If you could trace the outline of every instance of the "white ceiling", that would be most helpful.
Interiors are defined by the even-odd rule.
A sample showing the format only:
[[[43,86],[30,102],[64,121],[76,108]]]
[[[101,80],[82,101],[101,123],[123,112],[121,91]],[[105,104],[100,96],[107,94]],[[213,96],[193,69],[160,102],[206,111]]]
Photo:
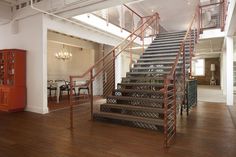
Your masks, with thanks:
[[[163,27],[168,31],[186,30],[191,20],[198,2],[198,0],[144,0],[140,1],[140,0],[139,1],[128,4],[129,6],[139,13],[145,16],[153,14],[153,12],[158,12],[160,16],[161,21],[160,22]]]
[[[209,58],[219,57],[222,52],[222,48],[224,40],[223,36],[222,38],[203,39],[198,41],[198,42],[195,46],[195,56],[198,58],[207,58],[211,57]]]

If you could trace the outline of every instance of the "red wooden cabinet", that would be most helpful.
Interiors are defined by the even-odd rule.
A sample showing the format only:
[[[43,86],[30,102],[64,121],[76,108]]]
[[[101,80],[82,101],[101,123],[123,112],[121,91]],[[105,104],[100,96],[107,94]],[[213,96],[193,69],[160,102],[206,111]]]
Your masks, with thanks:
[[[25,50],[13,49],[3,49],[5,50],[0,50],[0,110],[3,111],[10,111],[8,112],[17,111],[24,110],[24,109],[26,105],[26,52]]]

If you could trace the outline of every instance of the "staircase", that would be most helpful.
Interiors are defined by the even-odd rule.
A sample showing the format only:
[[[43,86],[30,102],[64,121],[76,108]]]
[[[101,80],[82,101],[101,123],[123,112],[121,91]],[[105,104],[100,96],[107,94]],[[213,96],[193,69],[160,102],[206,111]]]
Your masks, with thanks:
[[[163,33],[158,35],[140,57],[140,58],[127,73],[125,78],[122,78],[122,82],[117,85],[117,89],[114,90],[112,95],[107,97],[107,102],[100,105],[100,112],[94,113],[92,118],[99,120],[127,125],[137,127],[155,130],[160,130],[172,136],[172,134],[176,129],[176,103],[182,103],[183,93],[183,82],[184,78],[183,73],[183,63],[185,63],[185,70],[189,69],[190,54],[189,56],[190,44],[193,46],[190,42],[192,40],[187,40],[185,44],[185,62],[182,55],[179,58],[175,73],[175,79],[167,79],[166,77],[170,72],[175,61],[186,32],[186,31],[179,32]]]

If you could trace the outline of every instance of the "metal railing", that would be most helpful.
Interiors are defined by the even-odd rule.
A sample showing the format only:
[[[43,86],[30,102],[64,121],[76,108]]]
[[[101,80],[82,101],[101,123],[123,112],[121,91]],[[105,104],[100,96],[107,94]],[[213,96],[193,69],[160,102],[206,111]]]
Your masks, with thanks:
[[[143,17],[143,23],[118,45],[111,50],[100,59],[92,66],[80,76],[70,76],[70,82],[75,82],[78,80],[87,80],[87,82],[84,86],[89,86],[89,98],[91,115],[91,119],[93,119],[94,107],[94,96],[95,96],[94,92],[99,93],[98,95],[102,97],[102,98],[111,93],[115,88],[115,75],[116,67],[115,69],[116,61],[117,57],[121,55],[121,54],[125,52],[130,54],[130,66],[133,62],[132,58],[132,54],[133,52],[132,47],[138,45],[133,42],[137,42],[138,41],[143,43],[140,45],[142,48],[142,52],[144,52],[144,32],[154,25],[156,26],[152,32],[153,32],[152,36],[156,36],[157,32],[158,34],[159,17],[158,13],[156,13],[151,16],[147,17]],[[79,88],[80,85],[76,85],[75,83],[71,83],[70,94],[70,127],[73,128],[73,114],[74,104],[79,104],[78,97],[73,94],[73,89],[75,88]],[[107,77],[111,77],[109,79],[109,83],[104,87],[98,87],[98,82],[99,82],[103,84],[100,86],[104,86],[104,80],[106,83]],[[103,89],[107,88],[110,92],[107,93],[103,96],[104,91],[95,91],[100,89],[102,88]],[[93,87],[96,86],[95,88]]]
[[[226,17],[227,14],[226,14],[228,6],[228,1],[226,0],[220,0],[214,3],[207,4],[199,6],[200,12],[200,22],[201,32],[206,29],[210,29],[219,28],[223,31],[224,29]]]
[[[185,100],[185,90],[187,74],[186,70],[190,68],[190,74],[191,72],[191,64],[193,53],[193,48],[199,37],[200,31],[200,20],[199,7],[198,5],[195,12],[189,25],[186,33],[180,46],[180,49],[178,54],[177,55],[169,75],[167,75],[164,81],[164,83],[165,87],[169,87],[172,83],[173,87],[172,89],[173,91],[173,97],[170,99],[164,99],[164,106],[165,110],[164,117],[165,117],[164,122],[164,143],[165,147],[168,147],[173,140],[176,134],[176,119],[177,111],[180,106],[182,111],[182,104],[184,104]],[[189,56],[190,57],[187,63],[186,61],[186,48],[188,48]],[[167,98],[170,89],[166,88],[165,89],[164,94]]]

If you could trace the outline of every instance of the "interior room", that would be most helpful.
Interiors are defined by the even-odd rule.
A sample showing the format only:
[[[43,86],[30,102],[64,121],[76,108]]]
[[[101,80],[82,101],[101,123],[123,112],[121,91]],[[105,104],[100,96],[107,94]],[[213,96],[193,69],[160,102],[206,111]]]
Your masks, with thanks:
[[[149,157],[236,157],[236,88],[236,0],[63,0],[0,0],[0,157]]]

